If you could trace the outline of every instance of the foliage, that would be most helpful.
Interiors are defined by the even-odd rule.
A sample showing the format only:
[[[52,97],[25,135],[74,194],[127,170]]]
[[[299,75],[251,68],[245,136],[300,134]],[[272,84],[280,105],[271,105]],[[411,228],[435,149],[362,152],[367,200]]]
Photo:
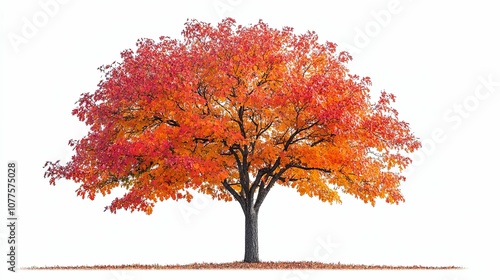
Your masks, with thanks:
[[[382,92],[377,102],[371,101],[369,93],[370,79],[349,73],[346,64],[352,58],[347,52],[336,52],[336,45],[330,42],[320,43],[314,31],[296,36],[292,28],[274,29],[261,21],[254,25],[241,26],[228,17],[216,26],[194,20],[186,22],[182,41],[162,36],[158,42],[148,39],[139,39],[136,51],[126,50],[121,53],[122,61],[99,67],[104,76],[94,93],[83,93],[72,113],[89,126],[89,134],[82,139],[69,141],[76,153],[68,163],[47,162],[45,175],[53,185],[61,177],[78,183],[77,195],[94,199],[97,194],[107,195],[115,188],[125,188],[129,191],[122,197],[116,199],[106,208],[115,213],[117,209],[140,210],[150,214],[156,202],[166,200],[192,199],[192,192],[201,192],[219,200],[229,201],[235,198],[244,208],[251,204],[257,211],[272,187],[276,184],[296,189],[300,194],[318,198],[326,203],[341,202],[340,191],[354,196],[374,205],[377,198],[384,198],[389,204],[404,201],[399,186],[404,178],[400,173],[411,161],[407,155],[420,147],[420,143],[411,132],[408,123],[398,119],[398,113],[390,104],[396,100],[393,94]]]

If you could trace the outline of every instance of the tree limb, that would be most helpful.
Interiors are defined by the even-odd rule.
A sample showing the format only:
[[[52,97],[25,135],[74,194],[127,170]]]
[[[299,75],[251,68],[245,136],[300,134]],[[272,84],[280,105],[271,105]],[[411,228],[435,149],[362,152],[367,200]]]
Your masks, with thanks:
[[[227,182],[226,178],[222,183],[226,190],[228,190],[233,197],[238,201],[243,209],[245,209],[246,204],[242,197],[237,193],[235,189],[231,187],[231,185]]]

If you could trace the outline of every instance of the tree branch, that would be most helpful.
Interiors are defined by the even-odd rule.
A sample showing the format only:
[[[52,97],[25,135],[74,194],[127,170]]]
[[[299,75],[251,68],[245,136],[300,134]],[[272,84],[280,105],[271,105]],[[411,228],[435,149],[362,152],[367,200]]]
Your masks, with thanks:
[[[291,135],[287,141],[284,146],[284,151],[286,151],[290,145],[294,143],[294,139],[298,134],[315,126],[320,122],[318,121],[316,121],[311,124],[302,128],[298,129]]]
[[[245,209],[246,205],[245,200],[237,193],[235,189],[231,187],[231,185],[227,182],[226,178],[222,183],[226,190],[228,190],[233,197],[238,201],[243,209]]]
[[[321,171],[327,173],[331,173],[332,171],[333,170],[323,168],[315,167],[311,167],[303,166],[296,164],[288,164],[287,167],[290,168],[296,168],[304,170],[309,170],[307,171],[314,170]]]
[[[277,173],[273,175],[270,181],[267,186],[265,186],[263,181],[260,182],[259,192],[254,207],[256,211],[258,211],[264,200],[267,195],[278,179],[281,178],[284,172],[290,168],[286,167],[285,167],[281,169]]]
[[[267,173],[268,173],[268,169],[266,168],[264,168],[259,170],[253,183],[250,189],[250,193],[256,192],[255,191],[257,187],[260,183],[262,179],[263,176]]]
[[[171,120],[167,120],[166,123],[172,126],[179,127],[180,127],[179,123],[177,121],[170,119]]]
[[[238,110],[238,115],[239,121],[237,122],[239,126],[240,130],[240,131],[242,135],[246,140],[247,136],[246,138],[246,132],[244,126],[244,119],[243,121],[244,111],[245,110],[244,106],[240,106]]]
[[[249,191],[248,172],[248,164],[246,160],[246,157],[243,150],[239,145],[236,149],[242,154],[241,160],[238,154],[235,150],[235,147],[230,147],[230,151],[233,155],[237,163],[239,176],[240,178],[240,184],[242,188],[242,196],[244,191],[246,197],[249,197],[250,193]]]
[[[310,144],[311,147],[313,147],[327,140],[323,138],[320,139]]]

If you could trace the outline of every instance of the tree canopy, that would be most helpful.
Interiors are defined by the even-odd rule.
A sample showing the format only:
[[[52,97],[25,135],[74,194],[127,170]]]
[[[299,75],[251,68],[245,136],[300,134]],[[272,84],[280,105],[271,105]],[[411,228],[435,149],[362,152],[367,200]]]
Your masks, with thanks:
[[[250,207],[257,211],[270,190],[277,185],[296,189],[298,193],[332,203],[341,201],[340,193],[346,193],[374,205],[377,199],[384,199],[391,204],[404,201],[399,187],[404,178],[401,172],[411,161],[408,155],[422,145],[411,131],[408,123],[399,119],[397,110],[392,107],[395,95],[384,92],[372,101],[370,93],[371,79],[350,73],[346,65],[352,58],[347,52],[337,51],[334,42],[319,42],[316,32],[296,35],[291,27],[272,28],[262,21],[250,26],[237,25],[233,19],[228,18],[216,25],[193,20],[186,22],[181,40],[161,36],[159,40],[139,39],[136,50],[126,50],[121,53],[122,60],[99,68],[104,75],[95,92],[82,94],[73,113],[90,128],[88,134],[81,139],[68,142],[75,152],[69,163],[47,162],[45,175],[52,184],[63,178],[78,183],[77,195],[94,199],[96,194],[107,195],[115,188],[126,188],[128,193],[116,199],[106,208],[115,213],[118,209],[139,210],[150,214],[157,201],[191,199],[196,191],[224,201],[237,200],[244,210]]]

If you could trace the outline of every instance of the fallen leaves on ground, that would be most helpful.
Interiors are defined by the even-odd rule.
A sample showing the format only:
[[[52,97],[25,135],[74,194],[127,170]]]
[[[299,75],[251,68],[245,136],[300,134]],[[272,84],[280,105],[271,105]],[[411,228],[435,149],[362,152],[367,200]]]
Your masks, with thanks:
[[[335,263],[307,262],[262,262],[256,263],[232,262],[230,263],[197,263],[181,265],[140,264],[120,265],[104,265],[82,266],[62,266],[40,267],[35,267],[23,268],[29,270],[122,270],[126,269],[135,270],[170,270],[174,269],[181,270],[195,270],[200,269],[223,270],[259,269],[274,270],[292,270],[296,269],[329,270],[413,270],[433,270],[456,269],[462,269],[462,267],[454,266],[424,266],[420,265],[404,266],[380,265],[347,264]]]

